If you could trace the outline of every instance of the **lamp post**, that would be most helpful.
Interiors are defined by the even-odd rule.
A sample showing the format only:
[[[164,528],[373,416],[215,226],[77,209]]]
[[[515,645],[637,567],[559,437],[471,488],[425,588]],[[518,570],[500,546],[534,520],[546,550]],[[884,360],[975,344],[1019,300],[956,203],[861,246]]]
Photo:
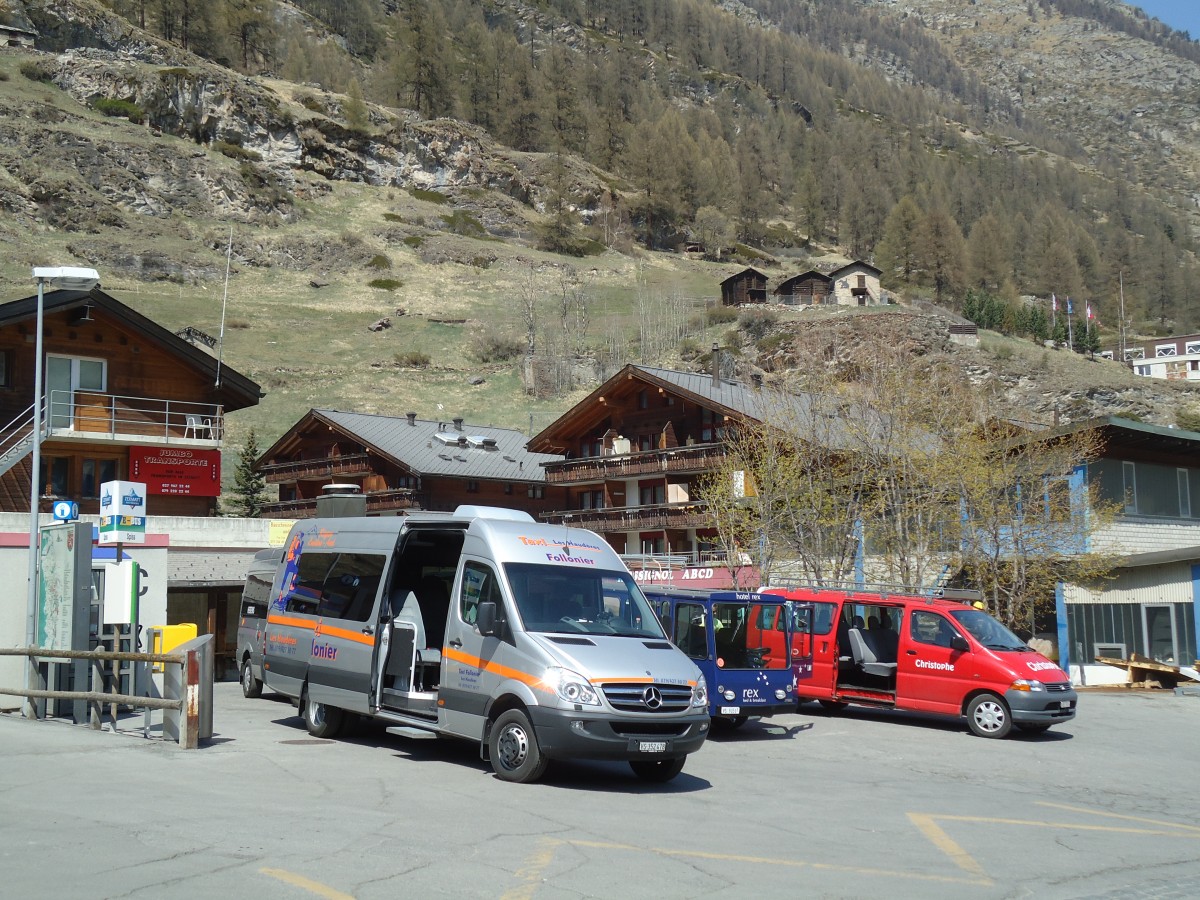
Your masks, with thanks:
[[[30,499],[30,549],[28,565],[28,580],[26,646],[35,647],[37,640],[36,634],[39,537],[39,515],[42,414],[44,290],[47,284],[53,289],[89,291],[99,284],[99,276],[95,269],[72,267],[33,267],[32,274],[37,286],[36,330],[35,347],[35,370],[32,429],[32,461]],[[33,690],[36,668],[31,658],[26,667],[25,690]],[[32,698],[26,698],[24,710],[25,717],[36,718],[36,704]]]

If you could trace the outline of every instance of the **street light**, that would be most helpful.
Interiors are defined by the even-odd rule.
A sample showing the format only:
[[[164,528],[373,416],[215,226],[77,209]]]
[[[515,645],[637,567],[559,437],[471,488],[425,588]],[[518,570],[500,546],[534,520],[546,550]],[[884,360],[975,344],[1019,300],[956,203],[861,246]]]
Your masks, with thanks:
[[[55,289],[90,291],[99,284],[99,275],[95,269],[74,267],[33,267],[32,274],[37,286],[36,334],[35,347],[35,375],[33,405],[31,486],[30,493],[30,545],[28,575],[26,646],[32,647],[36,644],[37,592],[38,575],[37,562],[39,547],[40,453],[42,423],[42,400],[44,291],[46,284]],[[31,658],[26,666],[25,690],[33,689],[35,665]],[[24,714],[29,718],[36,717],[36,707],[32,698],[26,698]]]

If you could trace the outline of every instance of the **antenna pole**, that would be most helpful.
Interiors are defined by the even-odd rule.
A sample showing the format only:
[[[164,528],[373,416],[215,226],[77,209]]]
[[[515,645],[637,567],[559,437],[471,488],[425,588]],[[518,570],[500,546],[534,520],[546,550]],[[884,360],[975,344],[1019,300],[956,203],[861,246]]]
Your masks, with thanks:
[[[225,326],[225,321],[231,258],[233,228],[231,224],[227,248],[227,257],[220,326],[218,341],[218,352],[215,387],[219,388],[221,384],[221,367],[223,355],[223,338]]]

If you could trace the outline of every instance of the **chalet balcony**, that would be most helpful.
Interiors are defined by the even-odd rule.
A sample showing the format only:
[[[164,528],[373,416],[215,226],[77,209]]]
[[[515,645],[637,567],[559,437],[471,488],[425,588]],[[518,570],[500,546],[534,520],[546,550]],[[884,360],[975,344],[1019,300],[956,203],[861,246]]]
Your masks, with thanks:
[[[571,510],[542,513],[541,518],[548,523],[580,527],[599,532],[630,531],[643,531],[664,529],[708,528],[714,525],[705,502],[687,502],[683,503],[646,506]]]
[[[365,494],[367,515],[377,515],[397,511],[422,509],[421,499],[417,492],[405,489],[401,490],[384,491]],[[292,519],[311,518],[317,516],[317,498],[309,498],[265,504],[261,514],[263,518],[280,519]]]
[[[265,478],[268,483],[291,483],[307,480],[319,480],[331,478],[345,478],[364,477],[374,474],[368,454],[362,453],[268,464],[259,467],[259,471]]]
[[[43,419],[45,440],[87,443],[106,441],[119,444],[178,445],[215,449],[220,447],[224,426],[222,405],[154,398],[127,396],[81,390],[53,390],[48,393]],[[27,429],[33,419],[31,406],[24,424]]]
[[[708,471],[719,465],[726,455],[725,444],[702,444],[608,456],[579,458],[545,465],[548,484],[582,484],[613,479],[633,478],[674,473],[691,473]]]

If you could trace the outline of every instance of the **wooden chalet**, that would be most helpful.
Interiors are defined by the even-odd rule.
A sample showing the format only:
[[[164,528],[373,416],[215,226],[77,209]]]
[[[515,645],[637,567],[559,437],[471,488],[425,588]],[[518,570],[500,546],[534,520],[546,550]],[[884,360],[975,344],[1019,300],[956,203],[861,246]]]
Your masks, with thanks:
[[[815,270],[810,270],[801,274],[789,278],[778,285],[773,292],[776,302],[788,305],[819,305],[829,302],[832,294],[832,277]]]
[[[723,305],[734,306],[746,303],[767,303],[767,283],[768,279],[766,275],[752,268],[747,268],[721,281],[721,300]]]
[[[259,385],[219,361],[213,354],[194,346],[98,289],[49,291],[44,294],[43,336],[44,376],[40,485],[44,513],[59,499],[76,500],[81,514],[99,514],[99,485],[112,479],[147,483],[147,513],[157,516],[206,516],[215,514],[221,484],[220,453],[226,413],[255,406],[262,395]],[[0,430],[0,512],[27,512],[30,506],[37,295],[0,305],[0,420],[9,423]]]
[[[544,464],[559,460],[558,454],[527,451],[525,435],[518,431],[465,424],[462,418],[436,422],[418,419],[415,412],[399,417],[313,409],[259,457],[254,468],[279,489],[278,502],[268,504],[263,516],[275,518],[313,517],[323,488],[331,484],[353,484],[366,496],[367,515],[397,515],[409,510],[452,510],[462,503],[521,509],[536,515],[565,503],[566,487],[547,485]]]
[[[682,372],[629,364],[528,442],[531,450],[564,456],[545,465],[548,486],[566,487],[568,504],[542,516],[546,521],[586,527],[602,535],[636,572],[669,566],[678,567],[723,566],[723,557],[705,504],[696,498],[700,479],[721,464],[726,453],[723,438],[727,420],[757,420],[760,392],[712,374]],[[714,354],[714,374],[720,372],[720,353]]]

